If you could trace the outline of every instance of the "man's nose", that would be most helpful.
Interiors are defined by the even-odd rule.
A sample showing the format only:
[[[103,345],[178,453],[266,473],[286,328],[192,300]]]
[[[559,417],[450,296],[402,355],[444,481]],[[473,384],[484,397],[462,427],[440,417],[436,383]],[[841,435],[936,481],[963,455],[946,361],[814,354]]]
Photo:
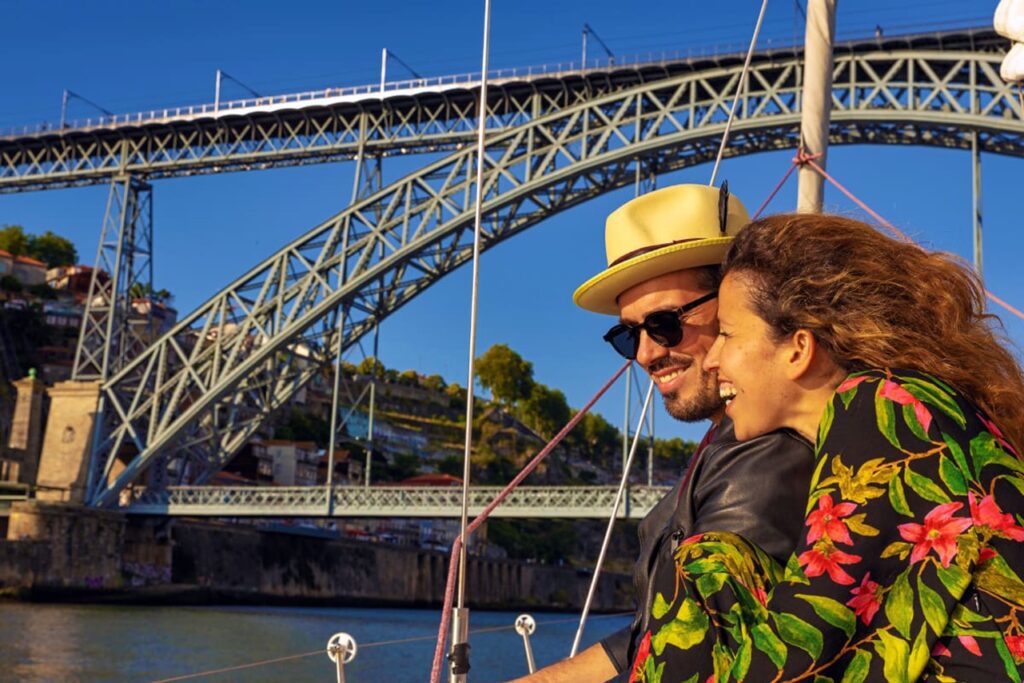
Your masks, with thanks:
[[[640,330],[639,344],[637,352],[637,361],[644,369],[648,368],[656,361],[669,355],[669,350],[651,340],[645,330]]]

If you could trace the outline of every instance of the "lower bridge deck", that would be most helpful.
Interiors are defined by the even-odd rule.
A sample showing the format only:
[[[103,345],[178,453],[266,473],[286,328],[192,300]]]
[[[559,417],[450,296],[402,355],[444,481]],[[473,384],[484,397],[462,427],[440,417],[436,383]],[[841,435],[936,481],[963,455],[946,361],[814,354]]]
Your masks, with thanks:
[[[167,516],[244,517],[403,517],[434,518],[461,516],[462,489],[458,487],[349,486],[328,488],[324,486],[280,487],[241,487],[181,486],[159,491],[136,491],[130,503],[120,510],[129,514]],[[524,486],[515,489],[490,516],[508,518],[607,518],[612,511],[617,488],[608,486]],[[634,486],[628,489],[618,513],[619,518],[641,519],[669,491],[669,487]],[[469,517],[477,515],[500,493],[501,487],[470,487]]]

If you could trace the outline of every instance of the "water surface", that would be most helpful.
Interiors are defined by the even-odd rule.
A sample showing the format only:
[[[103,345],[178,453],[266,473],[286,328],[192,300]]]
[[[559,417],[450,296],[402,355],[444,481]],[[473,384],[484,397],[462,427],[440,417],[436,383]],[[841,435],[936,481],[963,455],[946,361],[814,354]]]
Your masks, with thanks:
[[[345,666],[346,682],[423,683],[428,680],[440,610],[353,608],[197,607],[112,606],[0,603],[0,681],[81,682],[155,681],[307,653],[301,658],[182,680],[222,682],[335,681],[335,670],[323,650],[329,637],[340,630],[352,634],[360,648],[355,661]],[[518,613],[473,611],[470,618],[471,631],[501,627],[508,628],[471,635],[471,683],[500,681],[527,673],[523,639],[510,627]],[[577,625],[577,615],[533,613],[539,627],[530,640],[539,667],[567,656]],[[583,639],[585,646],[629,623],[628,616],[592,616]]]

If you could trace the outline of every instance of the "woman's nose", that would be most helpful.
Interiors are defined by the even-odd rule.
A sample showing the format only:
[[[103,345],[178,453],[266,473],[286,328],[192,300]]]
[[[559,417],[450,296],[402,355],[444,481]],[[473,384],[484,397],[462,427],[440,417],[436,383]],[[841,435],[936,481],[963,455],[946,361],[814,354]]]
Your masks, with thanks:
[[[708,351],[701,366],[705,372],[713,371],[717,371],[719,367],[720,353],[723,341],[723,337],[719,334]]]

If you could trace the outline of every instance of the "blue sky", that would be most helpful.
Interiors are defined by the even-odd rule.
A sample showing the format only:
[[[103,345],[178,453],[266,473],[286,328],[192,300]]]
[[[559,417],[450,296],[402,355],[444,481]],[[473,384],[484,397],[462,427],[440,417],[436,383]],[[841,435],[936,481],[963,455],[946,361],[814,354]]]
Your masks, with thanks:
[[[86,3],[3,0],[5,38],[0,44],[0,127],[58,120],[62,90],[68,88],[118,113],[213,101],[214,70],[221,68],[263,94],[377,82],[381,48],[388,47],[424,76],[479,70],[483,2],[476,2],[124,2]],[[504,341],[534,363],[537,380],[563,389],[574,407],[583,404],[620,363],[599,337],[612,321],[574,308],[570,297],[574,287],[603,267],[603,217],[633,194],[623,189],[561,214],[487,252],[482,259],[478,351]],[[154,188],[156,285],[171,290],[183,315],[279,247],[345,207],[351,193],[352,163],[161,180]],[[587,21],[617,54],[745,44],[760,5],[754,0],[646,2],[494,0],[491,67],[508,67],[579,59],[581,26]],[[970,157],[965,152],[909,147],[856,146],[832,148],[828,169],[881,214],[925,244],[971,258]],[[465,384],[470,272],[466,267],[443,280],[382,324],[380,359],[390,367],[411,368]],[[1021,160],[987,155],[983,162],[986,279],[990,290],[1023,309],[1024,291],[1016,275],[1024,240],[1018,227]],[[74,239],[84,262],[92,263],[108,188],[93,187],[0,196],[0,223],[20,223],[33,233],[50,229]],[[996,0],[920,1],[840,0],[838,35],[867,34],[880,24],[888,34],[988,23]],[[791,151],[725,160],[721,174],[753,211],[787,169]],[[761,45],[802,37],[791,0],[770,2]],[[673,423],[658,406],[658,435],[699,438],[704,428]],[[680,182],[707,182],[709,165],[658,178],[659,186]],[[613,390],[597,408],[615,423],[622,423],[622,390]],[[860,215],[838,191],[825,192],[828,210]],[[770,207],[778,212],[794,207],[794,179]],[[385,183],[408,172],[415,161],[386,162]],[[1005,316],[1011,338],[1024,341],[1024,324]],[[73,100],[69,117],[96,115],[86,104]],[[226,83],[224,99],[246,97],[242,88]],[[408,77],[397,65],[391,65],[393,78]]]

